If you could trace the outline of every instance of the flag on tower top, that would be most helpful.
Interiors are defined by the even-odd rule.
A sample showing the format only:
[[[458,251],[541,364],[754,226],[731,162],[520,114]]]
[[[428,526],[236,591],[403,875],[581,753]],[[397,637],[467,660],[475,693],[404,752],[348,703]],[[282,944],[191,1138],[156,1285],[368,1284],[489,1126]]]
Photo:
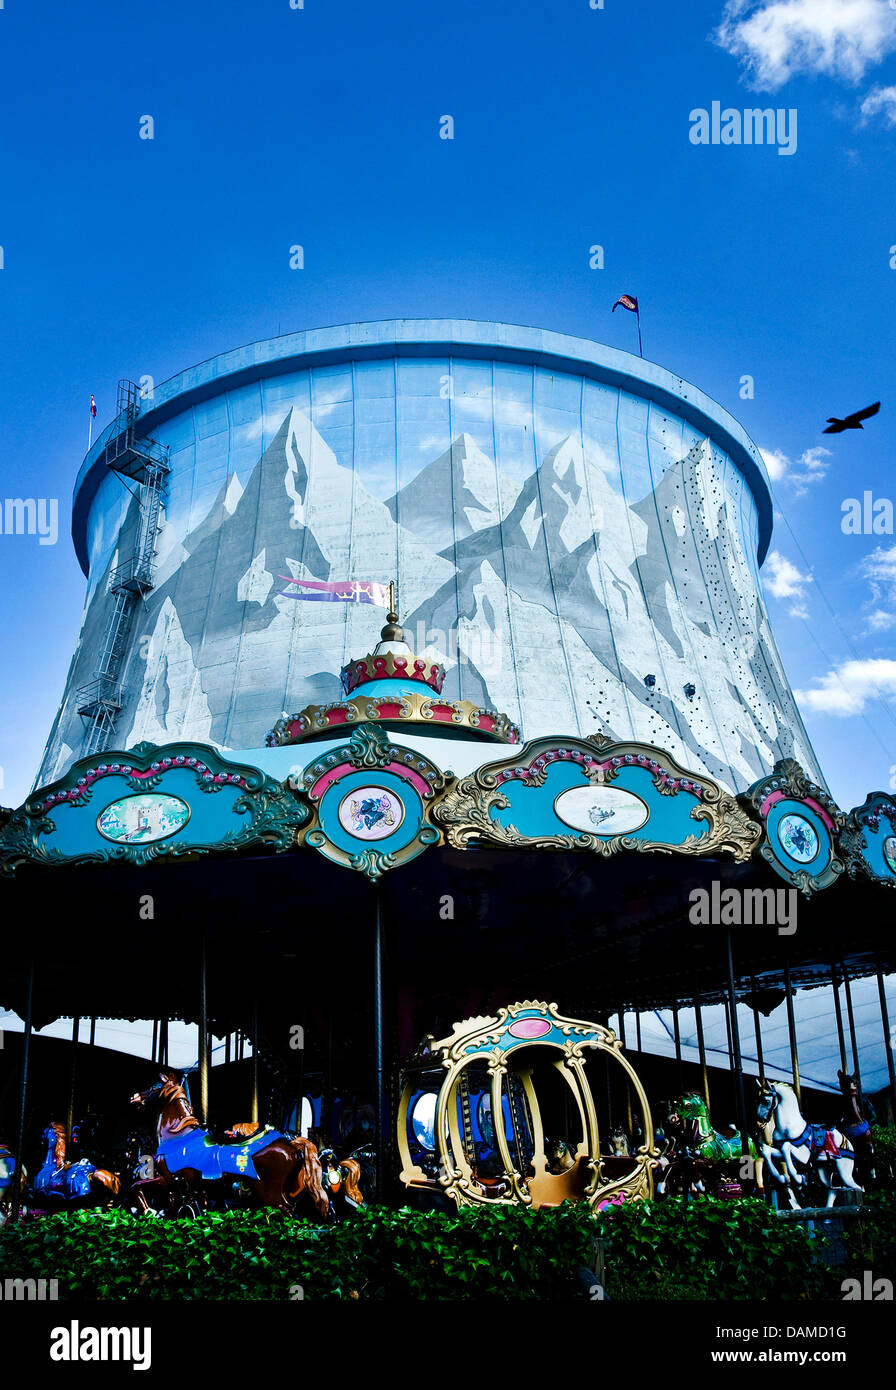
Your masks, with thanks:
[[[624,294],[613,305],[611,312],[615,312],[615,308],[620,306],[637,314],[639,313],[638,304],[638,298]]]
[[[95,395],[91,394],[90,401],[90,412],[91,416],[95,418],[97,414],[97,409],[94,396]]]

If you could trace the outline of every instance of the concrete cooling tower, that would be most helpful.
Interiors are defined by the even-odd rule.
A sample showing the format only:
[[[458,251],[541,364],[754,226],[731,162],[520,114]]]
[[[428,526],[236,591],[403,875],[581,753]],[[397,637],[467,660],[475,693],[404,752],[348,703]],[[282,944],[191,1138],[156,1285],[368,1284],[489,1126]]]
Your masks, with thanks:
[[[72,536],[89,585],[80,636],[37,783],[48,784],[86,754],[148,741],[200,740],[230,751],[258,748],[282,713],[341,699],[340,668],[376,644],[384,610],[364,600],[395,580],[401,621],[411,649],[448,667],[444,694],[508,714],[528,740],[546,733],[604,734],[665,748],[684,765],[741,791],[786,757],[823,782],[778,654],[760,589],[759,569],[769,544],[772,508],[760,453],[734,419],[695,388],[660,367],[604,346],[539,330],[488,323],[424,320],[352,325],[290,335],[229,352],[174,377],[145,396],[122,382],[118,415],[86,457],[75,487]]]

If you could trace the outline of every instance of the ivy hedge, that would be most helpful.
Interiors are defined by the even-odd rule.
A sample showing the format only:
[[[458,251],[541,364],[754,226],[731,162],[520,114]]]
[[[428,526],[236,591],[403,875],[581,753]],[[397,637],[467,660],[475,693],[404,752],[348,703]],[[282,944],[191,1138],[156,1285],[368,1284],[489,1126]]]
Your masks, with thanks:
[[[454,1214],[371,1208],[337,1226],[319,1227],[272,1210],[211,1213],[191,1222],[139,1216],[122,1211],[86,1211],[28,1221],[0,1230],[0,1270],[3,1278],[57,1278],[59,1300],[383,1300],[581,1300],[585,1296],[576,1269],[593,1265],[598,1247],[604,1253],[606,1294],[613,1300],[788,1300],[838,1298],[843,1277],[867,1269],[896,1281],[896,1202],[890,1197],[872,1205],[849,1230],[846,1263],[832,1269],[823,1261],[821,1239],[811,1239],[800,1224],[780,1221],[761,1200],[667,1199],[611,1208],[594,1219],[586,1207],[569,1205],[535,1212],[514,1208],[465,1208]]]

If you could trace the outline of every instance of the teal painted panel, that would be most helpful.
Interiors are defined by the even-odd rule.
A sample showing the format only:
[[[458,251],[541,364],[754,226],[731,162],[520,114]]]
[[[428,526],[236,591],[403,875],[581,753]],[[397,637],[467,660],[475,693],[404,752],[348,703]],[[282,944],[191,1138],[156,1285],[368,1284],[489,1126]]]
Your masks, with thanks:
[[[349,854],[356,855],[366,848],[374,847],[383,853],[392,854],[410,844],[419,832],[423,819],[423,805],[420,797],[410,784],[394,774],[378,769],[366,769],[351,773],[328,788],[321,799],[318,811],[319,826],[334,845]],[[375,839],[351,834],[340,821],[339,809],[351,794],[370,787],[383,789],[402,809],[401,819],[391,834],[378,834]],[[382,821],[370,828],[376,831],[382,826]]]
[[[566,790],[592,786],[576,763],[558,761],[549,765],[543,785],[539,787],[526,786],[519,780],[501,782],[500,790],[510,801],[509,808],[495,811],[494,819],[505,826],[513,824],[520,833],[534,837],[576,834],[576,829],[559,817],[555,809],[556,800]],[[656,789],[652,772],[648,768],[626,766],[620,769],[607,788],[630,792],[649,808],[649,819],[636,830],[623,832],[635,839],[680,845],[689,836],[702,836],[708,833],[708,822],[690,818],[692,809],[701,803],[693,794],[684,791],[663,795]],[[620,831],[608,829],[604,834],[596,824],[587,832],[609,840]]]
[[[164,775],[157,787],[144,793],[136,793],[126,777],[119,775],[108,775],[97,784],[85,805],[58,804],[47,813],[56,830],[41,838],[44,845],[72,858],[98,851],[107,852],[112,848],[110,840],[100,834],[97,824],[99,816],[116,801],[137,796],[151,797],[160,793],[178,797],[190,808],[190,818],[175,835],[166,837],[164,843],[203,845],[220,840],[230,831],[242,829],[248,819],[247,812],[239,815],[234,812],[234,803],[245,794],[244,788],[224,786],[213,792],[200,791],[195,773],[186,769],[174,769]]]

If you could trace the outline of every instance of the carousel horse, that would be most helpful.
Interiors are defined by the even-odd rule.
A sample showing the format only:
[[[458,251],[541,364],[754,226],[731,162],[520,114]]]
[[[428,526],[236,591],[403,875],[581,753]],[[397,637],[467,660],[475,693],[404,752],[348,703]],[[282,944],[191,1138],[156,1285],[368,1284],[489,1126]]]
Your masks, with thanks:
[[[50,1207],[98,1204],[110,1205],[121,1191],[120,1177],[107,1170],[98,1168],[85,1157],[74,1163],[66,1163],[66,1130],[63,1124],[56,1122],[48,1125],[40,1137],[47,1147],[44,1163],[33,1179],[32,1191],[37,1199]]]
[[[27,1176],[25,1169],[18,1170],[17,1160],[13,1152],[4,1142],[0,1141],[0,1227],[5,1225],[9,1218],[15,1189],[17,1184],[20,1192],[24,1189]]]
[[[842,1096],[847,1104],[848,1110],[840,1122],[842,1130],[852,1147],[855,1155],[856,1177],[861,1180],[863,1186],[875,1178],[874,1151],[870,1122],[862,1114],[863,1103],[857,1076],[838,1070],[838,1079]]]
[[[837,1189],[832,1183],[835,1170],[844,1188],[860,1192],[864,1191],[853,1177],[855,1155],[848,1139],[841,1130],[808,1123],[803,1118],[793,1089],[787,1083],[766,1081],[759,1086],[757,1118],[765,1133],[762,1151],[770,1173],[776,1182],[786,1187],[790,1206],[795,1209],[799,1206],[796,1192],[808,1188],[808,1172],[814,1170],[827,1191],[826,1207],[831,1207],[835,1204]],[[783,1164],[782,1169],[775,1165],[778,1160]]]
[[[244,1135],[245,1125],[237,1126],[236,1142],[217,1144],[194,1115],[184,1087],[173,1072],[162,1069],[158,1083],[130,1097],[133,1104],[144,1106],[151,1100],[158,1102],[157,1141],[152,1180],[137,1180],[132,1186],[142,1210],[149,1210],[144,1188],[153,1184],[166,1188],[183,1184],[194,1194],[197,1186],[229,1178],[234,1185],[244,1182],[260,1205],[275,1207],[293,1214],[299,1197],[305,1192],[320,1220],[329,1215],[329,1200],[323,1188],[317,1150],[310,1140],[264,1129],[248,1140]]]
[[[710,1193],[718,1196],[733,1197],[743,1195],[740,1181],[724,1170],[726,1166],[741,1165],[744,1155],[740,1132],[731,1125],[725,1135],[713,1128],[705,1101],[701,1095],[692,1092],[684,1095],[671,1107],[667,1120],[667,1129],[672,1133],[672,1142],[663,1172],[657,1183],[659,1193]],[[747,1142],[748,1155],[753,1161],[757,1189],[762,1190],[762,1156],[751,1138]]]
[[[559,1174],[575,1167],[576,1157],[566,1139],[545,1139],[545,1155],[547,1160],[548,1170],[551,1174]]]
[[[617,1124],[612,1131],[610,1135],[610,1144],[612,1154],[616,1156],[629,1156],[631,1152],[628,1138],[621,1124]]]
[[[347,1209],[357,1209],[364,1205],[364,1197],[360,1187],[361,1173],[361,1164],[356,1158],[350,1157],[339,1160],[333,1148],[324,1148],[319,1154],[322,1172],[323,1185],[329,1197],[331,1210],[335,1216],[338,1208],[339,1214],[344,1214]]]

